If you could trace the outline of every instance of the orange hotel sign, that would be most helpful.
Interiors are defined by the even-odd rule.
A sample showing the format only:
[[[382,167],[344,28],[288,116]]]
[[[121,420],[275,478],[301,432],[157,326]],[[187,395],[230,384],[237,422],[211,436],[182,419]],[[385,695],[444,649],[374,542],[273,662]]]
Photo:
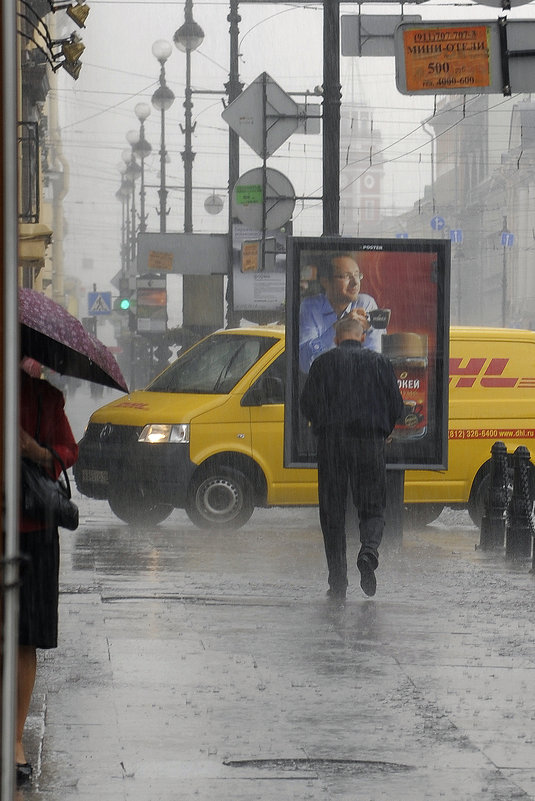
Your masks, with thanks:
[[[462,90],[489,87],[491,82],[490,67],[490,26],[483,24],[473,24],[448,27],[413,27],[403,30],[403,44],[405,67],[406,87],[409,92],[422,91]]]

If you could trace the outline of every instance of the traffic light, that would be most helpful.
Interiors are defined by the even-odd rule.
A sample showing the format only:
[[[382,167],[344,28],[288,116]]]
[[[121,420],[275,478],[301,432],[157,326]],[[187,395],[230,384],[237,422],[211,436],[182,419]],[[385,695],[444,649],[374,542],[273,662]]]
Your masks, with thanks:
[[[135,304],[135,290],[130,287],[128,278],[121,278],[119,284],[119,295],[114,304],[115,310],[119,312],[132,312]]]

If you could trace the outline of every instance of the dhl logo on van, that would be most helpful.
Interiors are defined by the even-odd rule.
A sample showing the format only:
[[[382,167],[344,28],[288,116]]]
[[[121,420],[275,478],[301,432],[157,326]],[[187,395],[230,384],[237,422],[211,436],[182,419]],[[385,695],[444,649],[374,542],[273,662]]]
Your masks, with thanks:
[[[503,374],[509,362],[509,358],[485,358],[474,357],[467,360],[460,358],[450,358],[449,382],[458,388],[472,388],[479,377],[479,385],[486,388],[535,388],[535,377],[510,377]]]

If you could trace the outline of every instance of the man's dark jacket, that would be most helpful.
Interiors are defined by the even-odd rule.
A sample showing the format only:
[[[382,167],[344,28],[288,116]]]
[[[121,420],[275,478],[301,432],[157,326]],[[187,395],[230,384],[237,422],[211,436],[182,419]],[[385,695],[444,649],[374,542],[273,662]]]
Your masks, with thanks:
[[[301,395],[301,411],[312,424],[314,433],[319,434],[332,428],[341,429],[354,436],[369,438],[388,438],[403,410],[403,403],[392,365],[386,357],[372,350],[362,347],[359,341],[343,340],[339,346],[319,356],[312,364]]]

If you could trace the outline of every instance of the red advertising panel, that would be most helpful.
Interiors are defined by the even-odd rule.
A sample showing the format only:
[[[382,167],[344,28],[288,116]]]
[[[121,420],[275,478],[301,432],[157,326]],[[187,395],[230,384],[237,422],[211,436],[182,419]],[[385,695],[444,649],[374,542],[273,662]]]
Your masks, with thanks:
[[[404,402],[404,411],[394,430],[392,442],[387,446],[388,466],[403,469],[416,468],[445,469],[447,465],[447,430],[449,315],[449,273],[450,243],[445,240],[376,240],[345,238],[296,238],[288,240],[287,332],[288,388],[286,412],[285,465],[290,466],[315,466],[315,439],[299,411],[299,395],[311,363],[318,355],[334,346],[334,323],[355,308],[365,311],[368,326],[364,345],[386,355],[392,362]]]

